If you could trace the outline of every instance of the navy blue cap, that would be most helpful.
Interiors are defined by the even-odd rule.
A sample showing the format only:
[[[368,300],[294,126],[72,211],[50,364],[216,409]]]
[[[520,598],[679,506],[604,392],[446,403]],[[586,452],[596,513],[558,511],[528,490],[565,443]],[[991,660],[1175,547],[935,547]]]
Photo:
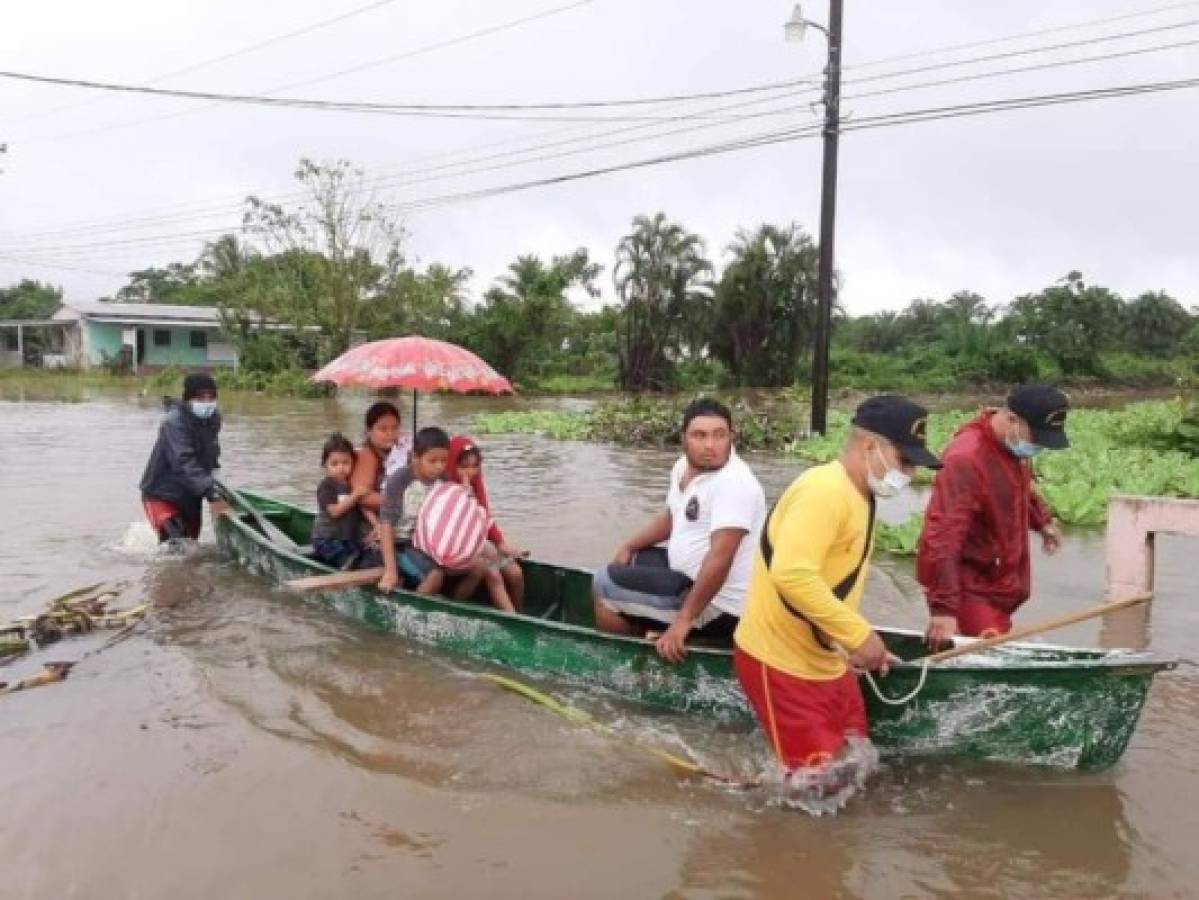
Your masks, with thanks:
[[[1029,384],[1015,388],[1007,398],[1007,408],[1029,425],[1034,443],[1050,449],[1064,449],[1071,446],[1064,429],[1070,401],[1063,392],[1049,385]]]
[[[855,426],[887,438],[899,451],[902,458],[907,464],[940,470],[942,463],[927,447],[927,428],[928,410],[900,395],[885,394],[869,398],[859,406],[852,421]]]

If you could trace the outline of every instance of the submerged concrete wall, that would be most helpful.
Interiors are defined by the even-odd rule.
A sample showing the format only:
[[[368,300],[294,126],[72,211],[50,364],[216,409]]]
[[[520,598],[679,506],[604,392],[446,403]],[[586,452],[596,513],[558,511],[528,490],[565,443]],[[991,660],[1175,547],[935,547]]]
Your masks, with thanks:
[[[1160,532],[1199,537],[1199,500],[1143,496],[1115,496],[1110,501],[1106,536],[1107,600],[1119,600],[1141,592],[1153,590],[1155,538]],[[1104,646],[1144,648],[1148,641],[1149,609],[1152,603],[1129,610],[1115,613],[1105,618],[1101,640]]]

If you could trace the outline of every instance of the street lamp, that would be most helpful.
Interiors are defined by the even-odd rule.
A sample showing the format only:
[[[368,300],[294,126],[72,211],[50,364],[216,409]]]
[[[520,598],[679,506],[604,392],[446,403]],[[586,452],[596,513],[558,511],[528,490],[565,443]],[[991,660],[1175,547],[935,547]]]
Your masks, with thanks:
[[[826,434],[832,302],[833,298],[835,217],[839,123],[840,80],[843,0],[830,0],[829,28],[804,18],[800,3],[794,6],[791,18],[784,25],[785,38],[789,41],[802,41],[808,27],[813,27],[825,35],[829,47],[824,86],[823,166],[820,221],[817,324],[813,352],[811,418],[810,430],[814,434]]]

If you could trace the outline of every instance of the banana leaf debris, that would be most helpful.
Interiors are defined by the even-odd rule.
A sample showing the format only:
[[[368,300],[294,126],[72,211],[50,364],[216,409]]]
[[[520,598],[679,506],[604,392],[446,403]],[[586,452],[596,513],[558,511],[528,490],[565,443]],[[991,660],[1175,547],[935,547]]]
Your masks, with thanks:
[[[89,656],[110,646],[127,635],[145,616],[147,605],[143,604],[121,609],[117,607],[123,586],[100,583],[73,590],[50,601],[42,612],[23,616],[10,623],[0,623],[0,666],[34,649],[41,648],[69,637],[106,629],[117,629],[117,633],[103,645],[83,655]],[[0,694],[11,693],[65,680],[78,661],[56,661],[44,663],[41,673],[11,683],[0,679]]]

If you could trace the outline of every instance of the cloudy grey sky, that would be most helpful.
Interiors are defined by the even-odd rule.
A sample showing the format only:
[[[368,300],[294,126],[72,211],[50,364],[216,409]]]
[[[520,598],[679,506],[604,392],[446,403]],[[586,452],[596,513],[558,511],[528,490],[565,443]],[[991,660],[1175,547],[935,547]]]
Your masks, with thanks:
[[[546,122],[411,118],[212,104],[189,100],[109,95],[0,79],[0,226],[0,285],[28,275],[61,284],[71,299],[89,300],[118,288],[129,269],[195,258],[207,238],[238,225],[245,194],[286,194],[298,158],[349,158],[376,179],[380,198],[397,204],[629,162],[815,123],[815,95],[797,88],[698,102],[564,113],[575,116],[641,116],[636,121]],[[524,103],[666,96],[715,91],[818,76],[826,51],[814,31],[800,45],[783,42],[788,0],[503,0],[293,0],[278,2],[106,0],[8,3],[0,36],[0,70],[180,88],[345,100],[427,103]],[[842,140],[837,259],[848,309],[861,314],[968,287],[999,303],[1053,281],[1072,268],[1127,295],[1158,288],[1199,305],[1199,88],[1190,90],[849,133]],[[1007,0],[1001,4],[962,0],[846,0],[845,111],[851,120],[912,109],[1199,76],[1199,4],[1141,0]],[[663,211],[703,235],[717,260],[738,228],[794,220],[814,233],[819,223],[820,141],[802,140],[438,207],[406,216],[410,256],[473,268],[478,293],[519,253],[565,253],[583,245],[610,270],[613,248],[635,214]],[[881,90],[1136,50],[1136,55],[885,93]],[[367,6],[373,8],[285,40],[274,39]],[[949,52],[944,47],[1000,39],[1030,31],[1042,34]],[[813,0],[804,13],[824,22],[828,4]],[[1089,44],[1030,53],[1020,51],[1092,40]]]

